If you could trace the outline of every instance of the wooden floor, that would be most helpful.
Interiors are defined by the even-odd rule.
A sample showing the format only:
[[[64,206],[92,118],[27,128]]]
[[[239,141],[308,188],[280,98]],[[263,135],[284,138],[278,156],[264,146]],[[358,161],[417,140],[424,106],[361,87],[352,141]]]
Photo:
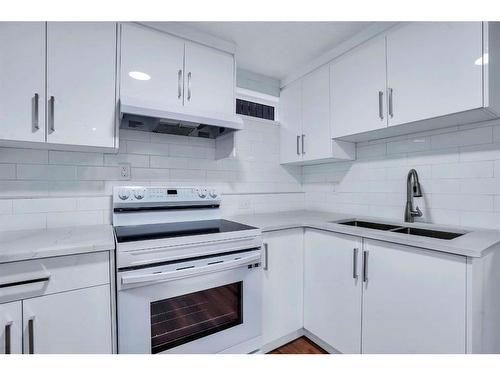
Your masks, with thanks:
[[[266,354],[326,354],[328,353],[310,340],[304,336],[301,337],[282,346]]]

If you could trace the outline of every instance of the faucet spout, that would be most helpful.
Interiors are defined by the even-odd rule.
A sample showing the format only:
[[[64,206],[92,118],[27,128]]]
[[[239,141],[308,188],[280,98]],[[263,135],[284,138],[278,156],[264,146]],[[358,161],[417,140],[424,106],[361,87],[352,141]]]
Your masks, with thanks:
[[[407,176],[407,199],[404,218],[405,222],[414,222],[414,217],[421,217],[423,214],[418,205],[414,210],[413,203],[413,197],[421,197],[422,195],[421,187],[419,182],[417,170],[411,169]]]

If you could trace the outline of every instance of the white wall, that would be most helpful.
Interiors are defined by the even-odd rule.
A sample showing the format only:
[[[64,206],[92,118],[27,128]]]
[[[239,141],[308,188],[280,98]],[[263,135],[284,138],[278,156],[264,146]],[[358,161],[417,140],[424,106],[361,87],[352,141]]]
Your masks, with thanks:
[[[9,148],[0,148],[0,230],[7,230],[107,223],[111,220],[111,199],[112,187],[116,185],[207,185],[217,187],[224,195],[222,208],[225,215],[303,208],[304,196],[301,192],[301,168],[284,168],[279,165],[279,127],[271,123],[246,118],[245,129],[235,134],[236,154],[234,158],[215,160],[215,140],[174,136],[132,131],[120,131],[120,154],[109,154]],[[131,181],[119,181],[117,162],[131,162]]]
[[[500,121],[494,121],[481,124],[475,124],[406,136],[357,144],[357,161],[303,167],[303,187],[306,194],[306,207],[310,209],[329,210],[348,213],[355,215],[365,215],[402,221],[406,199],[406,177],[409,169],[415,168],[418,172],[423,190],[423,198],[416,198],[415,202],[424,212],[423,221],[443,224],[500,229]]]

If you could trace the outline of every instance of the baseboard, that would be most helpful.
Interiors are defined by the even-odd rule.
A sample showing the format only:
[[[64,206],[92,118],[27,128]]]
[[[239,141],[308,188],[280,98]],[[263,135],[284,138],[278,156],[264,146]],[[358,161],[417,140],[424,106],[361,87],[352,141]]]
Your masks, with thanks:
[[[303,335],[305,336],[317,345],[319,346],[330,354],[343,354],[337,350],[333,347],[309,331],[305,329],[303,329]]]
[[[260,350],[259,353],[264,354],[269,352],[294,340],[302,336],[304,336],[304,329],[302,328],[298,330],[290,333],[277,339],[263,345]]]

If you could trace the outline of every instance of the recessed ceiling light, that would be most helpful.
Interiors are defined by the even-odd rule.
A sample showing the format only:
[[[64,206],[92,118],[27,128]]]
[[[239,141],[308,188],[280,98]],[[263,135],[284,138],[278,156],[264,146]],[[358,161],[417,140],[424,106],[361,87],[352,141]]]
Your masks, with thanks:
[[[484,64],[484,65],[488,64],[488,53],[486,53],[481,57],[480,57],[475,61],[475,65],[479,65],[480,66]]]
[[[138,80],[143,80],[143,81],[152,79],[151,78],[151,76],[146,73],[137,71],[132,71],[127,74],[132,78]]]

